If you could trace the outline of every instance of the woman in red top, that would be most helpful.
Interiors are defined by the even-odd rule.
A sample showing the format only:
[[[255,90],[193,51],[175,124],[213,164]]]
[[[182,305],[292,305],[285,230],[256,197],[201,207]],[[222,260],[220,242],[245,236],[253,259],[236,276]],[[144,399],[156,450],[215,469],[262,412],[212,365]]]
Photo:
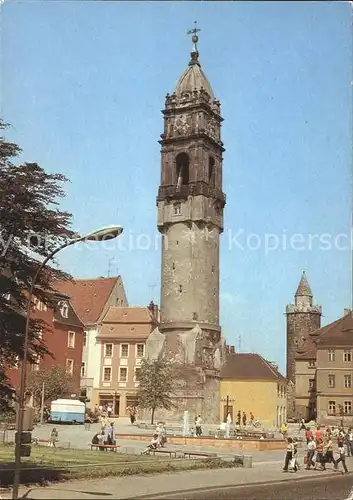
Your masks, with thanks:
[[[318,426],[316,430],[315,437],[316,442],[318,443],[320,440],[322,443],[323,438],[322,437],[322,432],[320,428],[320,426]]]

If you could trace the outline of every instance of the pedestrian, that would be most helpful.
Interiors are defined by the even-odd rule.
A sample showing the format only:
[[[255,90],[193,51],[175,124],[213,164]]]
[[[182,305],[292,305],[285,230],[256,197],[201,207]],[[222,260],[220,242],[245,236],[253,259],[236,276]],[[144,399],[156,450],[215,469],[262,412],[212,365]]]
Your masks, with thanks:
[[[339,441],[338,444],[339,457],[337,461],[335,462],[334,467],[336,471],[338,468],[338,464],[341,462],[345,473],[348,473],[348,471],[345,460],[345,450],[343,441]]]
[[[240,426],[241,422],[241,411],[240,409],[237,413],[237,426]]]
[[[312,432],[309,427],[306,427],[305,435],[307,444],[308,445],[311,440],[311,439],[313,436]]]
[[[318,470],[318,466],[320,466],[320,470],[325,470],[325,465],[324,448],[323,441],[319,439],[320,440],[316,441],[316,454],[315,465],[314,469],[317,470]]]
[[[247,416],[245,412],[243,412],[242,419],[243,426],[246,426],[247,420]]]
[[[196,432],[196,436],[199,437],[202,435],[202,420],[200,415],[198,415],[198,416],[195,423]]]
[[[324,469],[326,463],[333,463],[333,464],[335,468],[336,462],[333,456],[333,445],[330,435],[327,439],[325,444],[324,445]]]
[[[301,430],[305,430],[304,431],[306,430],[305,420],[306,419],[302,418],[299,425],[299,432],[300,434]]]
[[[306,470],[309,470],[311,466],[315,467],[315,463],[313,459],[315,454],[316,446],[316,444],[313,436],[312,435],[307,444],[307,448],[306,465]]]
[[[254,425],[254,422],[255,418],[252,412],[251,411],[249,415],[250,419],[250,424],[253,425]]]
[[[349,428],[347,432],[347,456],[353,456],[353,432],[352,428]]]
[[[48,447],[52,447],[56,448],[56,444],[55,443],[59,441],[58,434],[58,432],[55,427],[52,431],[50,437],[48,441]]]
[[[107,433],[107,444],[110,445],[114,445],[115,443],[114,428],[114,424],[115,423],[111,422],[108,428]]]
[[[287,440],[285,439],[287,439],[288,429],[286,422],[285,422],[281,425],[280,429],[281,435],[282,433],[283,439]]]
[[[317,444],[320,440],[322,443],[323,439],[322,432],[320,426],[317,426],[315,434],[315,439]]]
[[[296,437],[293,438],[293,442],[294,452],[293,450],[294,466],[295,472],[300,469],[300,467],[298,459],[298,441]]]
[[[113,411],[111,406],[109,404],[107,407],[107,412],[108,418],[110,418],[112,414],[112,410]]]
[[[286,451],[284,467],[283,468],[283,472],[288,472],[288,467],[289,469],[290,464],[293,465],[292,463],[294,456],[294,450],[293,439],[290,437],[288,437],[287,440],[287,447]],[[292,469],[295,471],[296,471],[294,468]]]
[[[98,434],[98,439],[99,449],[100,451],[104,451],[105,437],[105,433],[103,429],[99,435]]]

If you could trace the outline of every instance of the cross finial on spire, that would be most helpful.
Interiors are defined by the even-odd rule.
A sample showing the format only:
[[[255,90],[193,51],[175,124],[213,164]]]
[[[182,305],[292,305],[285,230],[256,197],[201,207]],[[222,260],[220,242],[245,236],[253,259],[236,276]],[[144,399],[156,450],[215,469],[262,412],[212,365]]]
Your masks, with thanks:
[[[197,28],[197,21],[194,21],[194,28],[187,31],[188,36],[189,35],[193,35],[192,37],[193,47],[192,52],[198,53],[197,46],[198,38],[197,33],[201,31],[201,29]]]

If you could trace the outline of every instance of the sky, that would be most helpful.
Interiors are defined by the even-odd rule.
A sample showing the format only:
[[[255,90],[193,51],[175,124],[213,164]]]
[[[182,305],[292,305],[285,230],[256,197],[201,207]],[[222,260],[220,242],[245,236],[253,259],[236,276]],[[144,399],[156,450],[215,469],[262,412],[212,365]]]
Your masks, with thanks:
[[[122,274],[130,305],[145,305],[152,299],[159,303],[160,269],[160,242],[156,226],[156,197],[160,175],[160,154],[159,137],[163,130],[162,110],[166,93],[172,93],[178,78],[187,66],[192,42],[186,32],[198,21],[200,62],[223,109],[222,139],[226,148],[223,165],[223,189],[227,196],[221,247],[221,323],[227,342],[244,352],[258,352],[285,370],[285,305],[292,302],[302,271],[306,271],[316,302],[323,306],[323,325],[337,319],[351,303],[351,254],[349,247],[352,181],[352,8],[348,2],[126,2],[5,0],[1,7],[1,117],[12,125],[5,138],[17,142],[24,151],[18,161],[37,162],[47,171],[64,173],[69,179],[61,207],[73,213],[73,228],[82,234],[108,224],[123,224],[125,234],[108,246],[96,244],[74,246],[63,251],[58,263],[76,278]]]

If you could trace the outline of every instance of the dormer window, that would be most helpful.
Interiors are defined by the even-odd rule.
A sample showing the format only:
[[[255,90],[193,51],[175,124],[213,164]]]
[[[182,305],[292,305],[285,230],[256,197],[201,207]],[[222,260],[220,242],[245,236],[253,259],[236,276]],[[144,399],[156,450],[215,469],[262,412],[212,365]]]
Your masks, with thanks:
[[[63,301],[62,301],[57,305],[59,305],[59,309],[62,317],[64,318],[68,318],[68,312],[69,308],[67,302]]]

